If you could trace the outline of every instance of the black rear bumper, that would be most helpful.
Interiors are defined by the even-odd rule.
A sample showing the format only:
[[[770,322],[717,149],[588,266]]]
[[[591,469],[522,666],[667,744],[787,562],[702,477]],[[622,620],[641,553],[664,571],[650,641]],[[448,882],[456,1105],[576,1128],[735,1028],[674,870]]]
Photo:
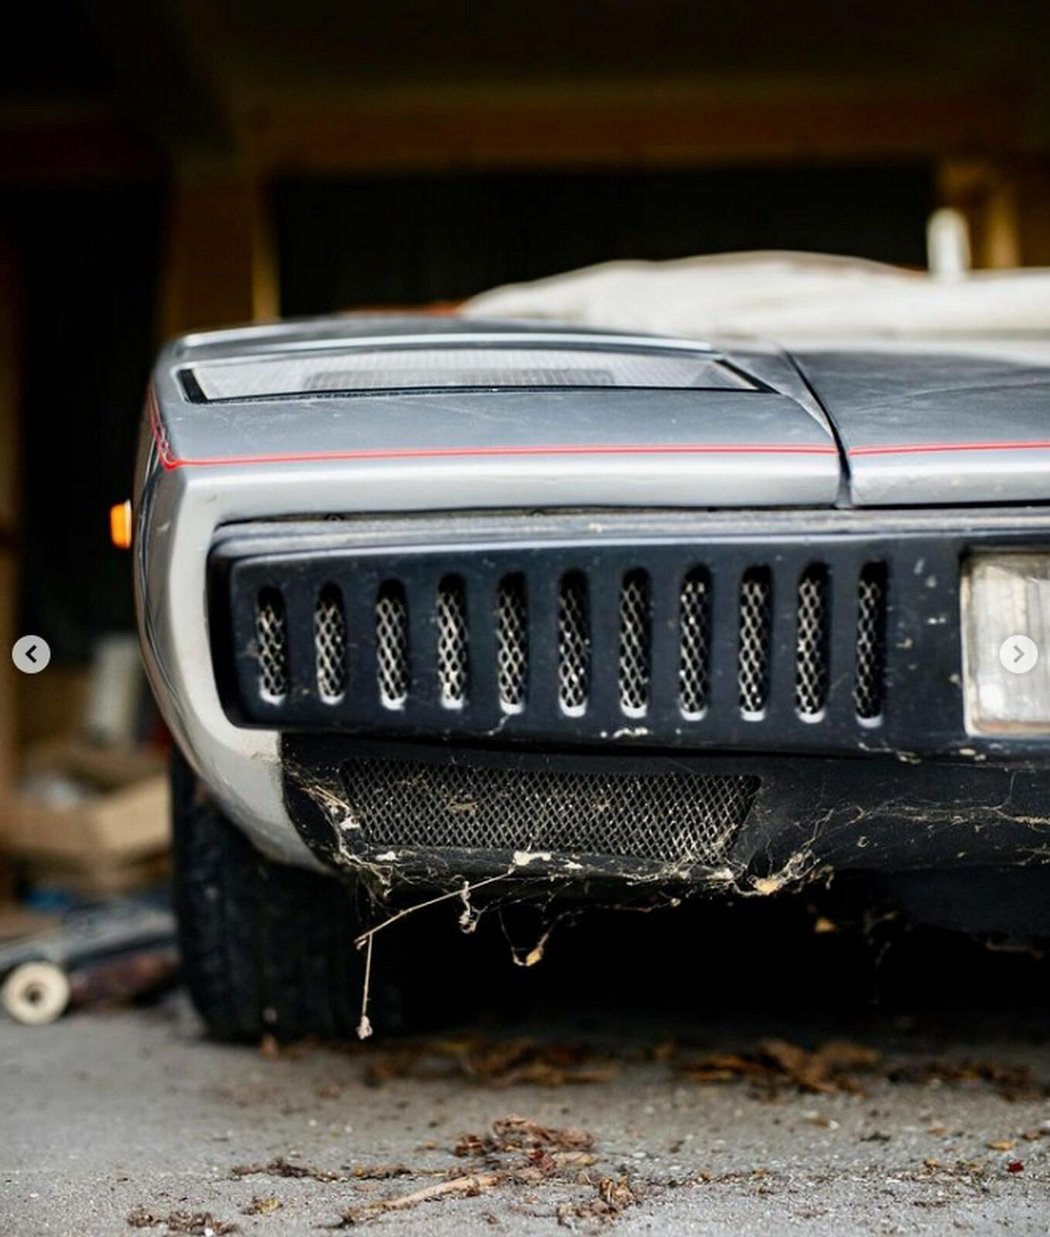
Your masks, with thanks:
[[[288,735],[283,740],[286,808],[317,857],[335,869],[385,869],[388,873],[447,880],[499,874],[576,882],[611,878],[772,893],[832,871],[887,872],[1050,863],[1050,767],[992,764],[974,758],[907,761],[891,757],[825,758],[760,754],[688,755],[659,752],[607,753],[466,748],[444,744],[395,745],[328,736]],[[588,837],[580,806],[580,787],[589,788],[596,777],[600,787],[622,784],[638,815],[634,854],[610,854],[610,847],[573,848]],[[570,836],[537,832],[537,814],[529,797],[536,782],[576,810]],[[713,829],[689,834],[680,796],[692,782]],[[591,813],[592,837],[617,837],[616,824]],[[660,781],[660,792],[645,800],[636,789],[647,780]],[[520,810],[507,813],[499,779]],[[428,810],[412,813],[413,793],[425,797]],[[444,817],[433,808],[437,793],[449,799]],[[679,795],[668,799],[665,786],[677,778]],[[410,788],[392,795],[399,778]],[[398,826],[396,813],[409,812]],[[471,770],[485,771],[472,782]]]
[[[1050,547],[1050,511],[1004,508],[977,510],[454,514],[405,518],[276,521],[223,528],[211,554],[210,599],[216,677],[227,714],[238,724],[280,731],[288,812],[316,854],[332,866],[442,877],[507,873],[581,881],[604,877],[770,891],[828,870],[890,871],[1045,862],[1050,858],[1050,735],[970,735],[965,725],[960,580],[965,558],[978,550]]]
[[[209,603],[215,676],[227,715],[240,726],[418,742],[523,743],[555,750],[576,746],[844,755],[872,752],[946,755],[974,750],[993,759],[1050,758],[1050,736],[971,736],[965,729],[960,593],[961,565],[974,550],[1050,547],[1050,511],[1007,508],[951,511],[566,513],[258,522],[222,528],[210,558]],[[508,596],[523,587],[524,609],[507,619]]]

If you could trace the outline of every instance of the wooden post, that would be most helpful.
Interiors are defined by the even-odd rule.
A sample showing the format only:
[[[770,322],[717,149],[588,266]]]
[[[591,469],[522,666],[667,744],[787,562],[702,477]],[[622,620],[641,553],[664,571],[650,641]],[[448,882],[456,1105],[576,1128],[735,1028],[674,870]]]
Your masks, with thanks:
[[[980,266],[992,269],[1007,269],[1016,267],[1022,264],[1020,230],[1016,188],[1012,178],[998,177],[989,187],[985,204],[985,223],[982,249],[980,255]]]
[[[945,160],[938,170],[938,205],[953,208],[961,212],[968,222],[975,268],[1004,269],[1019,266],[1027,260],[1023,251],[1016,177],[1011,167],[991,160]]]
[[[275,318],[279,313],[276,262],[265,193],[260,181],[251,174],[220,168],[186,168],[177,176],[171,198],[160,312],[160,327],[165,337],[191,330]]]
[[[1050,158],[1045,158],[1025,169],[1020,178],[1018,189],[1018,225],[1020,237],[1021,259],[1024,265],[1050,267]]]
[[[16,672],[10,658],[10,649],[16,637],[18,616],[17,541],[19,498],[18,490],[20,450],[18,428],[19,377],[18,372],[18,330],[19,288],[17,267],[12,253],[0,237],[0,838],[5,831],[8,814],[12,811],[16,771]]]

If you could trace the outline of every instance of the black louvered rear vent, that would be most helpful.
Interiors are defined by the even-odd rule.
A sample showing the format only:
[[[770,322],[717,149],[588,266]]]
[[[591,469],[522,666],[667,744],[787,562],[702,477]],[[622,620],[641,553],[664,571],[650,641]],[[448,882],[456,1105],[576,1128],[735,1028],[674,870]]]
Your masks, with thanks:
[[[425,575],[393,568],[339,571],[329,561],[306,599],[290,593],[301,581],[253,582],[234,646],[251,650],[240,679],[247,717],[276,724],[341,726],[351,717],[397,728],[403,718],[417,733],[432,725],[450,733],[461,727],[496,734],[535,724],[544,732],[608,737],[616,732],[657,736],[669,727],[701,738],[733,717],[738,738],[772,724],[805,723],[810,732],[833,716],[868,725],[879,724],[885,711],[887,568],[883,562],[759,562],[720,572],[716,562],[698,564],[679,548],[672,565],[569,565],[555,555],[540,568],[491,571],[482,579],[460,557],[455,571],[441,572],[428,561]],[[312,617],[300,632],[298,615]]]

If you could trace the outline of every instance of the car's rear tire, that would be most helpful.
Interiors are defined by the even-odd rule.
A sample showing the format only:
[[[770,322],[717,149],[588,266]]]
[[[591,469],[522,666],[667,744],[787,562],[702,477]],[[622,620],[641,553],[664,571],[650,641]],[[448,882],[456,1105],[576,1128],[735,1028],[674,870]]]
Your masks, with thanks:
[[[172,762],[174,900],[185,979],[193,1001],[212,1035],[225,1040],[257,1040],[268,1033],[283,1041],[307,1036],[344,1037],[354,1033],[359,1019],[364,974],[363,955],[352,944],[362,927],[362,895],[339,880],[269,860],[260,854],[242,833],[217,810],[182,757],[175,752]],[[369,1004],[373,1020],[389,1029],[404,1021],[397,996],[387,982],[373,986]]]

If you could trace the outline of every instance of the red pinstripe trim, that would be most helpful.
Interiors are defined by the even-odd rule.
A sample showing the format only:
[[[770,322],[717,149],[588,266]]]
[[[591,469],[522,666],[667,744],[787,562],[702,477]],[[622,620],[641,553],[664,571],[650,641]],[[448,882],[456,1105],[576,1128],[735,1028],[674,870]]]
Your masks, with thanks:
[[[151,427],[159,458],[164,468],[170,470],[185,467],[238,466],[265,464],[350,461],[535,456],[654,455],[707,454],[758,454],[837,455],[836,447],[830,446],[782,444],[761,445],[749,444],[652,444],[624,445],[602,444],[586,445],[562,444],[527,446],[494,446],[384,449],[200,458],[184,458],[173,455],[156,411],[155,404],[151,404]]]
[[[174,466],[172,462],[174,458],[161,419],[158,402],[152,385],[148,389],[147,398],[148,418],[151,432],[160,461],[165,468]]]
[[[1050,450],[1050,440],[1030,440],[1022,441],[909,444],[858,447],[847,450],[850,457],[876,455],[949,452],[1009,451],[1028,450]]]

